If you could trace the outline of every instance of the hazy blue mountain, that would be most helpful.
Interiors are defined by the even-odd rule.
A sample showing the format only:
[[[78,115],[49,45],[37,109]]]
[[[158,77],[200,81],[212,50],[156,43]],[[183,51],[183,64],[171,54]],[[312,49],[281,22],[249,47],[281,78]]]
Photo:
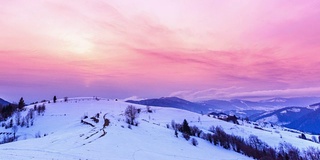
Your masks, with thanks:
[[[133,100],[128,100],[127,102],[138,104],[154,106],[158,106],[171,107],[176,108],[183,109],[199,113],[204,112],[202,113],[219,112],[223,112],[229,114],[233,114],[242,117],[248,117],[256,119],[266,112],[269,111],[277,110],[281,108],[296,106],[299,107],[306,107],[310,104],[312,104],[320,101],[320,97],[308,97],[286,98],[274,98],[266,100],[256,101],[252,101],[236,99],[228,100],[220,100],[214,99],[205,101],[197,102],[192,102],[176,97],[164,97],[162,98],[156,98],[137,101]]]
[[[149,106],[154,106],[169,107],[187,110],[190,111],[200,113],[206,113],[209,111],[209,107],[196,103],[192,102],[176,97],[163,97],[161,98],[149,99],[137,101],[131,100],[125,101],[131,103],[144,105]]]
[[[297,119],[291,123],[287,125],[286,126],[286,127],[296,129],[301,131],[308,132],[316,134],[320,134],[320,108],[317,109],[303,116],[298,119]]]
[[[294,98],[276,98],[265,100],[259,101],[259,103],[264,104],[266,106],[283,106],[287,107],[292,106],[306,107],[312,104],[316,103],[320,101],[320,97],[296,97]]]
[[[250,120],[275,123],[299,130],[304,131],[315,133],[320,133],[320,102],[319,104],[320,98],[318,97],[309,97],[287,98],[275,98],[256,102],[252,101],[243,100],[235,99],[227,101],[228,100],[211,100],[199,102],[192,102],[176,97],[161,97],[163,98],[158,98],[142,100],[139,101],[129,100],[126,102],[137,104],[152,106],[156,106],[177,108],[199,113],[204,113],[204,114],[216,112],[218,113],[222,112],[228,114],[232,114],[241,117],[249,117]]]
[[[214,100],[216,99],[199,102],[200,103],[204,105],[209,105],[215,109],[224,111],[237,110],[265,110],[262,108],[268,109],[272,108],[277,109],[285,107],[297,106],[302,107],[306,107],[310,104],[312,104],[320,101],[320,97],[298,97],[296,98],[274,98],[265,100],[257,101],[252,101],[235,99],[231,100]]]
[[[244,110],[251,109],[251,108],[256,106],[260,106],[259,102],[248,101],[244,100],[235,99],[229,100],[220,100],[212,99],[214,100],[210,100],[199,102],[197,102],[205,106],[206,105],[210,106],[212,109],[217,110],[223,111],[240,110]]]
[[[288,124],[300,118],[305,115],[314,111],[314,110],[304,107],[286,107],[270,112],[269,112],[262,114],[249,117],[250,119],[251,120],[256,121],[269,122],[279,124]]]
[[[0,105],[6,105],[10,104],[10,103],[6,101],[1,98],[0,99]]]

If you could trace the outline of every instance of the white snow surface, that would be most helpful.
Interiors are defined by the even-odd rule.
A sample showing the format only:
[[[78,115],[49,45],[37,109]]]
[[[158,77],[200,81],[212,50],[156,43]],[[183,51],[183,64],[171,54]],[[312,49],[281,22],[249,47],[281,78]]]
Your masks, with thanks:
[[[129,129],[125,121],[124,112],[129,103],[101,98],[82,98],[69,99],[68,103],[60,100],[56,103],[46,103],[46,112],[42,115],[36,116],[34,123],[30,128],[20,127],[17,133],[19,140],[15,142],[0,145],[0,151],[1,159],[19,160],[24,159],[53,159],[102,160],[206,160],[210,159],[233,160],[245,160],[250,158],[236,152],[219,147],[199,138],[194,137],[199,142],[199,146],[194,146],[188,141],[181,137],[181,133],[179,133],[179,138],[175,138],[173,130],[166,127],[173,120],[177,123],[182,123],[185,118],[188,121],[190,126],[196,125],[206,133],[211,126],[222,126],[226,133],[240,136],[247,138],[252,134],[271,146],[276,147],[281,142],[288,142],[301,149],[311,146],[320,147],[319,144],[297,138],[299,133],[288,132],[285,128],[277,127],[267,127],[262,129],[255,129],[254,125],[242,122],[238,125],[180,109],[157,107],[150,106],[154,113],[146,113],[146,106],[138,105],[133,105],[142,110],[138,118],[139,124]],[[107,133],[103,137],[103,115],[105,115],[111,121],[110,125],[104,129]],[[93,127],[80,123],[81,118],[86,114],[90,117],[84,120],[96,125]],[[95,115],[100,112],[100,123],[91,122],[89,118]],[[11,132],[11,129],[0,128],[0,132]],[[40,132],[42,138],[34,138],[35,134]],[[312,135],[306,134],[307,138],[311,138]],[[26,108],[31,108],[34,106],[29,106]],[[27,112],[22,114],[23,117]]]
[[[301,111],[301,109],[299,108],[291,108],[293,109],[288,109],[288,111],[292,112],[296,112],[296,113]]]
[[[286,114],[287,112],[287,110],[284,110],[279,113],[283,114]]]
[[[205,160],[209,159],[240,160],[245,160],[250,158],[232,151],[215,146],[204,140],[195,137],[200,144],[197,146],[193,146],[190,141],[186,141],[183,137],[176,138],[172,129],[166,128],[166,124],[170,124],[172,119],[176,119],[176,122],[181,123],[185,116],[188,120],[198,119],[199,115],[194,113],[170,108],[152,107],[155,113],[147,113],[145,106],[134,105],[142,110],[138,119],[139,125],[129,129],[125,121],[124,112],[127,106],[131,104],[125,102],[103,99],[98,101],[93,98],[75,98],[65,102],[60,101],[56,103],[46,104],[46,110],[43,116],[36,116],[34,126],[27,128],[19,128],[17,135],[19,135],[19,141],[0,145],[0,151],[1,159],[19,160],[24,159],[46,159],[50,160],[54,159],[99,160],[177,160]],[[99,137],[103,134],[102,130],[104,113],[111,122],[110,126],[104,128],[107,133],[105,136]],[[87,114],[89,118],[85,120],[95,125],[94,127],[80,123],[81,117]],[[96,114],[100,112],[100,122],[96,124],[89,119]],[[39,138],[34,138],[34,134],[40,132],[43,137]],[[1,128],[0,132],[11,132],[11,129],[7,129]],[[32,105],[27,108],[32,108]],[[42,135],[49,134],[46,136]]]

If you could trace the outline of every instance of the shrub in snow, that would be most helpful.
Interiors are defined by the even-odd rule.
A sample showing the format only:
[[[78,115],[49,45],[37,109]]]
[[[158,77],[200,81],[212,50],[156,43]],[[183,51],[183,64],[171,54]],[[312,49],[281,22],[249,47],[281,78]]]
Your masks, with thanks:
[[[104,125],[103,126],[104,128],[108,126],[109,126],[110,122],[110,120],[106,118],[104,120]]]
[[[213,136],[209,133],[203,135],[203,139],[204,139],[210,142],[211,144],[213,141]],[[216,143],[213,145],[218,145]]]
[[[302,133],[299,137],[299,138],[307,140],[305,139],[307,139],[305,135],[305,134]]]
[[[99,123],[99,119],[95,117],[91,117],[91,118],[95,123]]]
[[[1,144],[12,142],[15,140],[13,137],[9,137],[8,135],[3,135],[3,138],[1,142],[0,143]]]
[[[200,137],[201,132],[203,132],[196,126],[192,126],[194,127],[190,127],[191,135],[194,136]]]
[[[191,142],[193,146],[197,146],[198,145],[198,141],[194,138],[193,139],[192,137]]]
[[[151,107],[150,106],[146,106],[146,109],[148,113],[152,113]]]
[[[215,133],[215,126],[211,126],[209,129],[210,132]]]
[[[190,135],[189,135],[185,133],[183,133],[183,137],[188,141],[190,139]]]
[[[41,135],[39,130],[35,135],[35,138],[41,138]]]
[[[232,116],[228,116],[226,120],[226,121],[230,122],[228,121],[232,121],[234,124],[238,124],[239,126],[239,122],[237,120],[238,118],[234,115]]]
[[[98,113],[94,116],[97,118],[101,117],[100,116],[100,114]]]

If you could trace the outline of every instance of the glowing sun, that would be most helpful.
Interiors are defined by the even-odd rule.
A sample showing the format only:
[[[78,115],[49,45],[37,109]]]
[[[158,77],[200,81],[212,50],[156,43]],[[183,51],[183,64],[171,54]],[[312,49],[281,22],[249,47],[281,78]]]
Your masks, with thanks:
[[[65,43],[66,46],[65,50],[66,50],[72,53],[84,55],[90,53],[92,51],[93,47],[92,41],[91,43],[89,39],[89,37],[81,35],[71,35],[69,34],[65,36],[64,35],[63,39]]]

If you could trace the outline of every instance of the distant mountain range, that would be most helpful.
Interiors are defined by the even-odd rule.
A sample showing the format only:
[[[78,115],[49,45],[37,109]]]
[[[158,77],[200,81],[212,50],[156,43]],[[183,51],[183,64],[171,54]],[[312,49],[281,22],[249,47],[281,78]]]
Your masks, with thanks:
[[[234,114],[239,116],[248,117],[256,114],[260,115],[263,112],[267,111],[271,111],[282,108],[295,106],[298,107],[306,107],[310,105],[315,103],[320,102],[320,97],[309,97],[287,98],[275,98],[266,100],[258,101],[252,101],[236,99],[230,100],[210,100],[198,102],[192,102],[176,97],[163,97],[161,98],[156,98],[136,101],[134,100],[128,100],[127,102],[131,103],[138,104],[153,106],[162,106],[183,109],[199,113],[201,112],[208,113],[213,111],[218,112],[222,112]]]
[[[215,109],[224,111],[237,110],[272,110],[287,107],[294,106],[305,107],[310,105],[311,104],[316,103],[320,101],[320,97],[298,97],[296,98],[275,98],[266,100],[256,101],[251,101],[235,99],[227,101],[228,100],[211,100],[200,102],[201,103],[207,105],[209,105]]]
[[[308,107],[287,107],[276,110],[269,112],[262,113],[250,116],[250,120],[260,122],[268,122],[284,126],[290,128],[299,130],[305,132],[307,132],[315,134],[320,134],[320,103],[316,103],[316,104],[309,105]]]
[[[259,115],[254,115],[248,118],[253,121],[264,122],[268,122],[277,124],[281,125],[285,125],[289,124],[294,121],[309,113],[315,111],[306,107],[286,107],[274,111],[268,112],[263,113]]]
[[[1,98],[0,99],[0,105],[6,105],[10,104],[10,103],[6,101]]]
[[[131,100],[125,101],[127,102],[137,104],[152,106],[156,106],[177,108],[199,113],[208,114],[213,112],[231,114],[235,115],[239,117],[249,117],[250,120],[260,122],[270,122],[276,124],[303,131],[314,133],[320,133],[320,102],[320,97],[309,97],[287,98],[275,98],[266,100],[256,101],[251,101],[235,99],[231,100],[211,100],[199,102],[192,102],[176,97],[161,97],[163,98],[158,98],[142,100],[137,101]]]
[[[209,110],[209,108],[200,104],[192,102],[176,97],[161,97],[163,98],[158,98],[142,100],[139,101],[131,100],[126,101],[126,102],[135,104],[139,104],[149,106],[155,106],[168,107],[182,109],[198,113],[207,113]]]

